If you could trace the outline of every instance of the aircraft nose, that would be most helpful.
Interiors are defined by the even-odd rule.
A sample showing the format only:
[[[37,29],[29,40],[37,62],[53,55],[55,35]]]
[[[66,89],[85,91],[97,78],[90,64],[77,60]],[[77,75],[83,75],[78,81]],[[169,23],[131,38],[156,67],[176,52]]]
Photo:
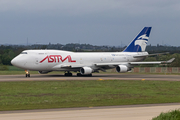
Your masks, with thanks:
[[[21,68],[23,68],[25,66],[26,60],[19,56],[15,57],[15,58],[11,60],[11,64],[14,66]]]
[[[16,56],[13,60],[12,58],[11,63],[12,65],[22,69],[25,69],[27,62],[28,58],[24,56],[20,55]]]
[[[11,64],[15,66],[19,63],[17,59],[18,58],[15,58],[11,60]]]

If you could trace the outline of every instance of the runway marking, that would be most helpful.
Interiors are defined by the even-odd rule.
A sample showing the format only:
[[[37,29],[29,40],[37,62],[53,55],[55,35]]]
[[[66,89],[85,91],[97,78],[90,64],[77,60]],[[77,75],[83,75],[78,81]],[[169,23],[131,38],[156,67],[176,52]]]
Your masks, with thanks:
[[[65,79],[55,79],[58,80],[67,80]]]
[[[27,79],[21,79],[20,80],[27,81],[31,81],[33,80]]]

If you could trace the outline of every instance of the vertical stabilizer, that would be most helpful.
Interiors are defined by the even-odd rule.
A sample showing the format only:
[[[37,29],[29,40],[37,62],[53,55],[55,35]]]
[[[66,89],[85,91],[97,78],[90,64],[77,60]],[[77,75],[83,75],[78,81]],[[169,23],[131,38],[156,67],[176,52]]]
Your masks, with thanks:
[[[148,43],[148,41],[150,33],[152,27],[144,27],[143,29],[135,38],[123,51],[124,52],[141,52],[145,51],[147,43]]]

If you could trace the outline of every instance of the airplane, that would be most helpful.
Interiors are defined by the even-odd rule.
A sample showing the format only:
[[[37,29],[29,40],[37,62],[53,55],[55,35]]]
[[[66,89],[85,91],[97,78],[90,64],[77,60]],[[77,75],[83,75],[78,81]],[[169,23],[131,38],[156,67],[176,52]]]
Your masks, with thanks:
[[[173,62],[174,58],[171,59],[167,61],[155,61],[143,62],[144,59],[149,56],[153,56],[161,54],[165,54],[163,53],[149,54],[145,51],[148,41],[151,30],[152,27],[144,27],[141,31],[130,43],[122,52],[73,52],[61,50],[26,50],[22,51],[19,55],[12,59],[11,64],[19,68],[24,69],[26,73],[26,77],[30,77],[30,75],[29,71],[39,71],[40,74],[45,74],[54,71],[65,71],[65,76],[72,76],[72,71],[77,72],[77,76],[92,76],[92,73],[97,72],[100,70],[105,72],[108,69],[116,68],[116,72],[122,73],[130,71],[133,67],[142,64],[165,64]]]

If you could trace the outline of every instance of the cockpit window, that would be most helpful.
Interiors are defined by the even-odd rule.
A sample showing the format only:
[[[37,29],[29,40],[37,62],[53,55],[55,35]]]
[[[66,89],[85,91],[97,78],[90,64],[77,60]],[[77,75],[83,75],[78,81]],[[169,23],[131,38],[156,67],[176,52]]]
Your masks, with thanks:
[[[21,52],[21,54],[27,54],[27,52]]]

